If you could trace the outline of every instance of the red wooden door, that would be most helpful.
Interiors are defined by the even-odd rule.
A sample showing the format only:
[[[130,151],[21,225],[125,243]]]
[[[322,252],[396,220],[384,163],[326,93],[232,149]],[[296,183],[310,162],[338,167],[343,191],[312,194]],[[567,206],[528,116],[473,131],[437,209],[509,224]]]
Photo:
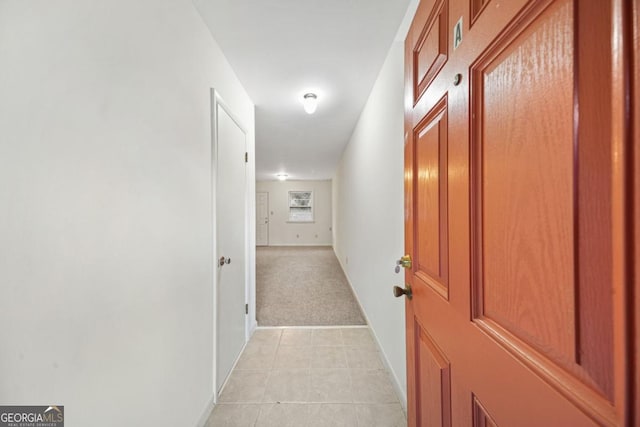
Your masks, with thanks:
[[[630,85],[623,77],[630,58],[630,33],[623,25],[632,3],[624,0],[422,0],[406,40],[405,155],[405,240],[412,263],[405,275],[414,297],[406,302],[409,424],[413,426],[551,426],[632,425],[633,332],[630,228],[630,201],[625,192],[630,183],[628,115],[623,111]],[[462,41],[454,49],[454,39],[461,35]],[[462,32],[454,30],[461,18]]]

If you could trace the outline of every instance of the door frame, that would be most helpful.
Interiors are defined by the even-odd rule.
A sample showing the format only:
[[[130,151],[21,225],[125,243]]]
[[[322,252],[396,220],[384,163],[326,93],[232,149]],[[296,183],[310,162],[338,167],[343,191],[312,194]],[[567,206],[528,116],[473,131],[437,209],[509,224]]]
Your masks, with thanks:
[[[640,120],[640,26],[640,5],[636,2],[632,2],[628,7],[632,10],[632,37],[634,41],[631,49],[633,58],[632,73],[632,83],[633,91],[631,95],[633,116],[632,115],[633,138],[632,147],[634,147],[634,178],[633,191],[635,195],[634,204],[633,222],[635,231],[635,243],[634,247],[635,259],[629,262],[634,265],[633,274],[635,298],[635,304],[633,312],[635,313],[635,323],[636,343],[640,343],[640,315],[638,311],[640,307],[640,224],[639,218],[640,214]],[[634,411],[635,417],[632,421],[638,423],[640,419],[640,350],[637,345],[633,357],[636,380]]]
[[[257,215],[258,209],[257,198],[258,194],[266,194],[267,212],[267,217],[268,221],[266,225],[267,225],[267,235],[266,244],[264,245],[258,245],[256,241],[256,246],[269,246],[269,234],[270,229],[269,206],[269,192],[267,191],[256,191],[256,221],[257,219]],[[256,239],[257,241],[257,220],[256,222]]]
[[[213,390],[213,404],[218,403],[217,371],[218,353],[218,323],[217,319],[218,309],[218,302],[217,263],[218,257],[217,246],[218,228],[217,213],[217,170],[218,148],[218,107],[223,108],[227,114],[245,135],[247,139],[249,135],[247,129],[239,118],[224,100],[215,88],[210,88],[211,115],[211,182],[212,202],[211,207],[212,229],[212,253],[211,266],[213,297],[213,315],[212,319],[213,329],[213,361],[212,382]],[[250,176],[246,172],[247,165],[245,164],[244,207],[244,220],[245,238],[244,244],[245,266],[244,270],[245,304],[249,304],[250,296],[250,254],[249,245],[251,228],[249,224],[249,180]],[[248,342],[250,327],[250,317],[247,313],[245,320],[244,346]],[[226,386],[226,382],[220,387],[221,391]],[[245,140],[245,150],[247,150],[247,140]]]

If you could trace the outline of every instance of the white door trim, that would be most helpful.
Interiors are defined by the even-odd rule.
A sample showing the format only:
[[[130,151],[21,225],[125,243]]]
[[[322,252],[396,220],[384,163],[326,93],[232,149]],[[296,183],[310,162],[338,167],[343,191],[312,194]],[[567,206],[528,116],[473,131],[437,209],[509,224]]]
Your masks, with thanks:
[[[269,232],[270,224],[269,203],[269,191],[256,191],[256,246],[269,246]],[[257,200],[260,194],[266,194],[266,215],[267,223],[261,225],[266,225],[266,242],[263,244],[258,244],[257,240],[259,235],[258,230],[259,225],[257,224],[258,214],[258,204]]]

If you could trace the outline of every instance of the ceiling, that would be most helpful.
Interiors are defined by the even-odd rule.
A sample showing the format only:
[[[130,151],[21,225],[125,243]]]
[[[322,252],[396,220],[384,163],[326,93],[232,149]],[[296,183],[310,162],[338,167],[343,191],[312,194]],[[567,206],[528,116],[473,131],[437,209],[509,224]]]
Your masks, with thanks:
[[[351,134],[411,0],[194,0],[195,5],[248,93],[256,105],[256,179],[261,180],[274,180],[277,173],[287,173],[292,180],[331,179]],[[304,113],[301,101],[307,91],[318,94],[318,109],[314,115]]]

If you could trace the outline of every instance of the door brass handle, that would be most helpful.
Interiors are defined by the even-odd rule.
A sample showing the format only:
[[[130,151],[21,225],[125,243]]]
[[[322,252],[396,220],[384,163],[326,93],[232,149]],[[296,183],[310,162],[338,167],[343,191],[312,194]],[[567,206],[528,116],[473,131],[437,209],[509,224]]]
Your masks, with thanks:
[[[397,266],[400,266],[406,269],[410,269],[412,266],[411,256],[409,255],[404,255],[396,262]]]
[[[398,286],[394,286],[393,289],[393,293],[395,297],[399,297],[403,295],[405,295],[410,301],[412,298],[412,292],[410,284],[406,284],[404,289]]]
[[[405,255],[396,261],[395,274],[399,273],[401,269],[401,267],[406,269],[410,269],[412,267],[412,263],[410,255]]]

